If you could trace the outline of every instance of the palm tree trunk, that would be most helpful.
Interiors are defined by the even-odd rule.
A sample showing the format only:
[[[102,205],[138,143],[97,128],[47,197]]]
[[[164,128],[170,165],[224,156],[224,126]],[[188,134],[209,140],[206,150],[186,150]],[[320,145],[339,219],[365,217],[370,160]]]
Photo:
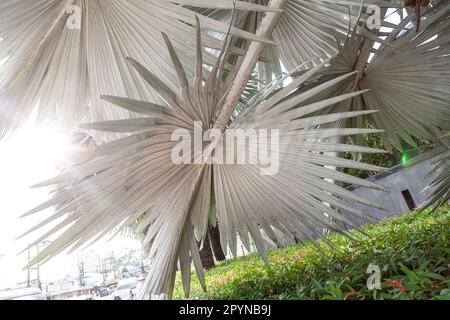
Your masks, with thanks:
[[[209,270],[215,267],[215,265],[213,253],[211,246],[211,244],[208,236],[206,236],[204,240],[204,244],[202,250],[200,250],[200,257],[202,262],[202,266],[204,270]]]
[[[253,41],[250,45],[248,50],[241,65],[237,76],[230,90],[218,116],[215,122],[213,134],[215,134],[217,131],[224,132],[229,122],[231,116],[234,111],[243,91],[244,91],[246,84],[251,77],[253,71],[257,63],[260,58],[265,47],[264,43]],[[266,13],[257,30],[256,35],[267,39],[271,37],[273,31],[281,16],[283,10],[288,2],[288,0],[271,0],[267,6],[273,8],[281,10],[279,11]],[[205,238],[204,248],[200,252],[202,262],[204,269],[210,269],[215,266],[212,252],[209,237]],[[211,138],[212,143],[204,150],[204,159],[209,159],[219,140],[212,135]],[[195,181],[191,196],[191,202],[194,197],[198,189],[198,185],[201,180],[200,174]]]
[[[245,56],[236,79],[235,79],[217,119],[216,119],[214,128],[220,131],[224,131],[236,106],[247,83],[250,78],[255,67],[262,54],[265,47],[264,43],[253,41],[250,45]],[[267,12],[261,22],[257,30],[256,35],[268,39],[272,36],[272,33],[282,14],[282,12],[289,0],[271,0],[268,5],[268,7],[281,10],[279,11],[271,12]]]
[[[215,259],[219,262],[222,261],[226,260],[226,256],[222,248],[220,238],[220,232],[218,226],[214,227],[210,226],[208,230],[208,236],[210,240]]]
[[[250,45],[248,50],[241,65],[237,76],[231,88],[216,120],[214,127],[217,131],[224,132],[249,79],[250,79],[253,71],[265,48],[265,44],[260,42],[253,41]],[[288,2],[288,0],[271,0],[267,6],[281,11],[267,12],[261,22],[255,35],[269,39],[272,35],[272,33],[281,16],[283,10]],[[209,237],[205,238],[204,248],[200,252],[204,269],[209,269],[215,266],[211,248]],[[210,140],[213,141],[204,151],[204,158],[208,160],[220,139],[214,139],[213,135]],[[191,199],[193,198],[198,188],[193,188]],[[196,180],[195,185],[199,183],[200,175]]]
[[[217,146],[220,140],[221,136],[220,132],[225,132],[226,128],[246,86],[252,75],[252,73],[264,50],[265,44],[261,42],[253,41],[250,45],[239,68],[236,78],[235,78],[223,105],[214,123],[214,127],[209,138],[211,142],[206,148],[203,153],[203,159],[209,159],[213,151]],[[283,11],[289,0],[270,0],[267,6],[273,9],[276,9],[280,11],[268,12],[265,14],[258,27],[256,33],[257,36],[268,39],[272,37],[272,33],[280,19]]]

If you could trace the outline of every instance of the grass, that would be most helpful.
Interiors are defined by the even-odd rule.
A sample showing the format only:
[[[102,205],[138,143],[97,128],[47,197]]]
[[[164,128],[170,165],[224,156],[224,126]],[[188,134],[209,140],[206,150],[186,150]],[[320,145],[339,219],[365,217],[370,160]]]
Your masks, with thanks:
[[[384,220],[376,225],[370,225],[363,228],[368,237],[358,236],[357,240],[353,241],[339,234],[332,234],[328,238],[334,247],[330,247],[319,241],[320,250],[311,243],[306,243],[272,251],[269,256],[270,268],[265,266],[259,255],[255,254],[221,263],[217,268],[206,272],[207,292],[203,292],[197,279],[193,276],[191,299],[256,299],[351,300],[383,299],[420,300],[426,299],[441,300],[450,300],[450,207],[446,206],[436,211],[415,212],[402,216]],[[368,290],[367,281],[370,276],[367,271],[370,264],[379,265],[381,273],[381,288],[377,290]],[[178,275],[174,298],[179,299],[184,298],[180,277]]]

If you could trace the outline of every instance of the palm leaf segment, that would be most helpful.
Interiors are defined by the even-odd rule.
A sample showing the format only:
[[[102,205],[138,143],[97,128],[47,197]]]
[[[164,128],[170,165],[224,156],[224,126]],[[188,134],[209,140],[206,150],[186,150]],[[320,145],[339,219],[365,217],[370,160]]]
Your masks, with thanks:
[[[27,1],[3,0],[0,5],[0,138],[18,128],[28,117],[39,102],[38,121],[55,119],[66,129],[77,128],[90,111],[89,118],[96,121],[123,119],[138,116],[100,99],[101,94],[122,96],[160,103],[159,95],[143,81],[133,73],[125,57],[132,56],[143,62],[164,81],[172,90],[176,90],[176,76],[171,67],[170,58],[164,49],[161,32],[168,34],[174,41],[174,46],[181,52],[180,59],[187,65],[195,65],[195,29],[195,13],[179,4],[202,5],[213,8],[233,8],[233,1],[226,0],[208,1],[189,0],[183,1],[155,0],[43,0]],[[203,28],[221,33],[228,33],[228,24],[200,15]],[[259,11],[267,11],[272,9],[236,0],[236,9]],[[205,46],[220,50],[223,42],[205,32],[203,38]],[[229,32],[234,36],[271,43],[252,34],[233,27]],[[216,57],[205,52],[205,63],[213,65]],[[243,54],[242,50],[235,49],[235,54]],[[188,74],[193,74],[194,70],[188,69]]]
[[[355,33],[347,39],[338,56],[331,61],[331,66],[323,71],[323,81],[354,71],[361,57],[362,48],[369,42],[371,50],[374,54],[369,63],[363,63],[363,72],[325,93],[317,99],[358,90],[371,89],[350,101],[333,106],[334,112],[365,110],[380,110],[367,118],[378,127],[387,130],[382,135],[386,148],[392,146],[399,150],[403,150],[400,137],[409,144],[416,147],[413,137],[422,140],[426,139],[436,141],[437,128],[450,128],[450,91],[450,68],[450,45],[450,3],[441,1],[423,12],[424,20],[421,25],[421,33],[416,33],[413,23],[416,15],[413,13],[404,18],[397,29],[392,32],[378,50],[372,49],[373,41]],[[361,117],[349,121],[342,126],[362,127],[365,121]]]
[[[233,78],[233,72],[224,82],[220,81],[221,58],[210,73],[206,81],[202,81],[202,50],[199,27],[197,27],[197,62],[193,85],[189,84],[185,71],[169,39],[164,36],[179,82],[179,92],[175,93],[162,81],[136,61],[129,59],[134,68],[160,95],[168,106],[163,106],[141,101],[108,96],[103,98],[127,110],[146,115],[142,118],[94,123],[84,126],[90,129],[118,132],[131,132],[130,136],[99,146],[93,155],[80,164],[37,187],[56,185],[61,190],[50,200],[27,214],[32,214],[53,206],[58,210],[31,232],[59,218],[64,220],[36,241],[47,238],[64,229],[64,233],[56,238],[32,263],[47,260],[68,248],[72,250],[103,237],[119,226],[125,227],[136,221],[146,211],[138,230],[148,229],[144,245],[149,248],[151,264],[143,295],[172,295],[176,266],[179,260],[186,293],[190,292],[190,256],[204,285],[196,240],[201,240],[205,234],[209,213],[212,191],[216,199],[224,249],[236,250],[238,235],[246,247],[253,240],[267,262],[266,246],[262,238],[263,231],[276,242],[275,229],[298,239],[316,239],[321,236],[321,228],[340,231],[339,222],[352,223],[338,213],[342,209],[370,222],[371,218],[344,202],[347,198],[376,208],[381,206],[357,196],[333,184],[329,179],[351,183],[382,190],[380,186],[336,171],[328,167],[349,167],[379,171],[383,169],[325,154],[329,152],[378,152],[382,151],[357,146],[327,143],[325,139],[334,136],[363,134],[377,131],[366,129],[320,129],[323,124],[368,114],[374,111],[350,112],[317,116],[313,114],[331,105],[362,94],[356,92],[313,103],[300,108],[294,108],[300,103],[352,76],[348,74],[291,98],[283,99],[321,69],[320,65],[287,87],[263,102],[249,106],[246,112],[233,121],[229,128],[280,128],[280,172],[273,176],[262,176],[258,166],[248,163],[232,165],[211,164],[193,165],[174,165],[171,160],[171,152],[177,143],[170,140],[173,129],[182,128],[193,133],[195,121],[202,121],[205,129],[213,125],[213,110],[219,105]]]
[[[334,57],[339,51],[339,47],[345,40],[347,34],[353,29],[360,34],[368,37],[373,40],[381,40],[377,36],[361,26],[356,24],[357,21],[366,22],[372,12],[367,12],[368,6],[375,5],[381,8],[403,8],[402,0],[351,0],[347,1],[337,0],[290,0],[283,10],[283,14],[273,33],[273,37],[277,46],[267,46],[264,55],[271,61],[263,66],[277,75],[282,71],[278,65],[280,60],[287,70],[293,70],[304,64],[304,69],[315,65],[310,61]],[[240,26],[245,30],[253,31],[261,15],[261,12],[241,12],[236,16]],[[199,11],[218,20],[224,20],[230,18],[226,10]],[[397,28],[394,24],[381,20],[382,27],[391,28]],[[257,0],[261,4],[267,4],[268,0]]]
[[[193,11],[185,7],[211,9],[215,16],[219,10],[235,8],[239,10],[261,12],[270,10],[262,0],[260,5],[244,1],[164,0],[37,0],[32,3],[6,0],[0,4],[0,37],[1,41],[0,66],[0,138],[18,128],[28,117],[39,102],[38,121],[53,119],[66,129],[76,128],[86,117],[95,121],[125,119],[138,115],[115,107],[98,97],[102,94],[122,96],[160,103],[158,94],[132,73],[124,57],[132,56],[145,63],[152,72],[158,73],[173,91],[176,86],[176,77],[170,66],[170,60],[161,46],[160,32],[168,34],[174,41],[174,46],[181,51],[180,58],[186,65],[193,65],[195,58],[191,40],[195,32]],[[274,36],[278,44],[279,57],[269,50],[267,56],[271,58],[276,72],[280,71],[277,60],[280,56],[285,66],[291,69],[310,59],[332,56],[337,52],[336,38],[342,39],[348,28],[348,12],[351,18],[358,14],[361,1],[321,0],[290,0]],[[227,33],[227,23],[217,21],[223,14],[213,19],[202,15],[201,20],[205,29],[221,33]],[[80,8],[80,29],[69,29],[64,26],[74,13],[73,7]],[[246,39],[271,42],[237,28],[232,28],[231,34]],[[384,7],[397,7],[401,1],[367,0],[362,5],[376,4]],[[221,48],[221,41],[205,32],[203,42],[211,48]],[[214,64],[214,56],[205,53],[205,63]],[[102,138],[111,139],[109,134]],[[187,73],[192,74],[193,70],[188,69]],[[236,48],[236,53],[243,53]]]
[[[367,21],[369,16],[366,11],[367,7],[371,5],[376,5],[382,8],[397,8],[402,7],[401,1],[367,0],[352,0],[348,1],[334,0],[292,0],[288,2],[283,15],[274,32],[274,38],[278,45],[276,48],[280,59],[288,70],[292,70],[303,63],[312,59],[332,57],[336,55],[339,51],[339,46],[345,39],[345,37],[358,19],[363,22]],[[375,41],[378,37],[361,27],[355,26],[354,30],[361,34],[370,38]],[[386,21],[382,21],[382,26],[387,27],[396,27]]]

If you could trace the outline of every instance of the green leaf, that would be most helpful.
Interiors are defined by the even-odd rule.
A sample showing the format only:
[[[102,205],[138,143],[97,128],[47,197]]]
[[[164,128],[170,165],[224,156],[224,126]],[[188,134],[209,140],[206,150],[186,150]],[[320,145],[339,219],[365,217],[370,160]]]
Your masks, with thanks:
[[[442,281],[446,280],[447,279],[443,276],[439,274],[431,272],[424,272],[420,271],[417,273],[420,277],[424,277],[435,280]]]
[[[401,269],[408,277],[411,281],[419,281],[420,279],[417,275],[406,266],[403,263],[399,262],[399,265]]]

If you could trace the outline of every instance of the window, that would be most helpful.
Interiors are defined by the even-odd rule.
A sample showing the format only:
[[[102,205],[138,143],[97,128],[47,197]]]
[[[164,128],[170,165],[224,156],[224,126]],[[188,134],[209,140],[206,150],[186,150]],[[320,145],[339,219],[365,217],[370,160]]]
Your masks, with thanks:
[[[406,203],[407,204],[410,211],[413,211],[417,209],[418,207],[418,206],[414,200],[412,196],[412,195],[408,189],[403,191],[402,190],[402,194]]]

